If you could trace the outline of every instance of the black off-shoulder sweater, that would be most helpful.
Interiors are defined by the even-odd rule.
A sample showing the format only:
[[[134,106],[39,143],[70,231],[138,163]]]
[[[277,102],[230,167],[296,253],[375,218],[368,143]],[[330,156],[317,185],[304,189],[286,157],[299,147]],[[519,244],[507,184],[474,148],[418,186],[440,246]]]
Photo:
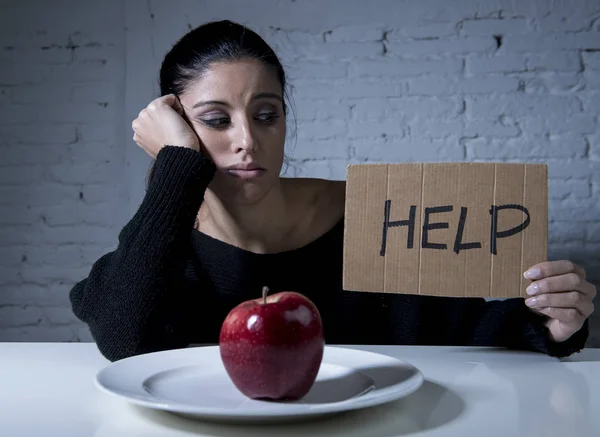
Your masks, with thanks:
[[[492,346],[536,351],[554,356],[567,356],[583,348],[588,335],[587,321],[581,330],[564,343],[550,342],[542,317],[531,312],[520,298],[488,302],[480,298],[454,298],[350,291],[342,289],[343,220],[319,238],[304,247],[276,254],[257,254],[228,244],[195,230],[193,225],[205,191],[215,171],[214,165],[199,153],[185,148],[166,146],[157,156],[155,173],[140,207],[120,233],[117,248],[95,262],[88,277],[77,283],[69,293],[74,314],[88,326],[100,352],[111,361],[138,354],[187,346],[193,343],[217,343],[221,324],[228,312],[241,301],[260,297],[262,285],[268,285],[272,293],[284,290],[293,290],[304,294],[316,304],[322,316],[327,344],[461,345]]]

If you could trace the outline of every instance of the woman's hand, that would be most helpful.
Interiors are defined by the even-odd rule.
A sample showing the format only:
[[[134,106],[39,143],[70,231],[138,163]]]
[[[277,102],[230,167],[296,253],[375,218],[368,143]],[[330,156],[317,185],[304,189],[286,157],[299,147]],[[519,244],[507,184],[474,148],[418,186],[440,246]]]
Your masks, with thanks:
[[[186,121],[183,108],[178,98],[174,94],[169,94],[158,98],[154,100],[145,108],[141,111],[136,119],[132,123],[132,127],[134,131],[133,140],[153,158],[155,159],[162,148],[166,145],[185,147],[200,151],[200,140],[194,131]]]
[[[546,325],[550,332],[551,339],[556,342],[561,342],[567,340],[582,327],[585,321],[594,311],[593,299],[597,292],[596,287],[586,280],[586,273],[582,268],[570,261],[563,260],[539,263],[533,266],[524,273],[525,278],[533,280],[527,289],[527,293],[531,296],[524,301],[533,311],[548,317]]]

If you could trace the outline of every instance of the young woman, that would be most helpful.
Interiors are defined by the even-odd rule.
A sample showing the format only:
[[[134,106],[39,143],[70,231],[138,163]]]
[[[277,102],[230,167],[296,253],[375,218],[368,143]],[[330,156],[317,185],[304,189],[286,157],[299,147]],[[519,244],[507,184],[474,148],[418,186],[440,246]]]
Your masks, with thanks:
[[[189,32],[174,45],[163,61],[160,73],[161,96],[149,104],[133,122],[134,141],[155,159],[144,199],[135,215],[120,233],[118,248],[97,260],[88,277],[76,285],[69,294],[75,315],[88,325],[101,353],[110,360],[197,343],[217,343],[221,324],[229,310],[242,301],[259,297],[264,284],[274,293],[285,289],[303,293],[318,306],[323,322],[327,344],[480,345],[532,350],[563,357],[583,348],[588,334],[587,319],[593,310],[594,286],[586,281],[583,270],[569,261],[546,262],[532,267],[525,275],[533,281],[533,298],[486,302],[477,298],[452,298],[356,292],[342,289],[344,182],[318,179],[280,178],[286,134],[285,73],[276,55],[260,36],[245,27],[228,21],[207,23]]]

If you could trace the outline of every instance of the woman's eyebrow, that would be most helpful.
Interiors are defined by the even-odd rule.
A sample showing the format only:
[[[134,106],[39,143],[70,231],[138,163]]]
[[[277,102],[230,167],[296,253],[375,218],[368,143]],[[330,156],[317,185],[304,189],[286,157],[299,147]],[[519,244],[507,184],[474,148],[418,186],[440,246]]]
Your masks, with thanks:
[[[282,99],[280,95],[276,93],[265,92],[256,94],[252,97],[252,100],[256,100],[264,98],[271,99],[275,99],[281,101]],[[199,107],[206,106],[212,104],[217,104],[229,107],[231,106],[227,102],[218,100],[210,100],[208,101],[200,101],[194,104],[193,107],[194,109]]]

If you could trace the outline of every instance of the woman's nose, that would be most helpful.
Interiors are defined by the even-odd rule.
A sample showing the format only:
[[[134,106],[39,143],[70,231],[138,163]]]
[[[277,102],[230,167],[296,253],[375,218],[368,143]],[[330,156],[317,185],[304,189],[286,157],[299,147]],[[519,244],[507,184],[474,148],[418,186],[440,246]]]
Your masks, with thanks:
[[[255,152],[257,148],[257,143],[255,135],[251,128],[251,126],[247,124],[243,124],[237,131],[232,145],[234,148],[236,153],[239,152],[244,151],[248,153]]]

